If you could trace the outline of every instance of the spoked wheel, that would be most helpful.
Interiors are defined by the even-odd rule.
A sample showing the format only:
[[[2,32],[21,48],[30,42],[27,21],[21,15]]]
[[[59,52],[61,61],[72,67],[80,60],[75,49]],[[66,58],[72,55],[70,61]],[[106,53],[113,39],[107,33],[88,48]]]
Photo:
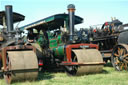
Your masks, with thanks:
[[[65,66],[66,70],[66,72],[69,76],[73,76],[76,75],[78,69],[78,65],[73,65],[71,66]],[[72,62],[78,62],[77,57],[73,52],[72,57],[73,55],[72,60]]]
[[[116,70],[120,71],[124,70],[128,70],[128,45],[123,44],[119,44],[121,45],[117,45],[113,50],[112,55],[111,59],[112,57],[111,61],[112,59],[112,63]]]

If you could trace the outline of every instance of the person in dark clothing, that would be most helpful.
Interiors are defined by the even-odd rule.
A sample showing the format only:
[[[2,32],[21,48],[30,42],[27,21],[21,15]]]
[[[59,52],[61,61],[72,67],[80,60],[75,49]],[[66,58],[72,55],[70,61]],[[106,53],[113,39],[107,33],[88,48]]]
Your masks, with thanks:
[[[44,36],[47,41],[48,46],[49,44],[49,42],[48,35],[45,29],[42,30]]]
[[[27,36],[28,42],[32,43],[30,42],[34,42],[35,36],[33,32],[33,30],[29,30],[29,31]]]
[[[48,35],[46,31],[44,30],[42,30],[43,33],[46,39],[48,40]]]

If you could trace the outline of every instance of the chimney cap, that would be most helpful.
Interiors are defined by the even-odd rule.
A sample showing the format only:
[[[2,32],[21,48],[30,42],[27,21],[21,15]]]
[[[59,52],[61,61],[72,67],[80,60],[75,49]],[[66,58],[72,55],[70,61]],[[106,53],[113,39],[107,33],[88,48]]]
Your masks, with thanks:
[[[66,7],[69,9],[75,9],[75,5],[74,4],[70,4]]]
[[[4,7],[12,7],[12,5],[7,5]]]

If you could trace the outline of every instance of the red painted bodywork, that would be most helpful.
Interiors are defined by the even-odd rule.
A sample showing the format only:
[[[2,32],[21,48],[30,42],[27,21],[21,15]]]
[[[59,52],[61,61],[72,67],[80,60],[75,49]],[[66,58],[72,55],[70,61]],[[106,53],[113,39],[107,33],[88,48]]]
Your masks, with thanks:
[[[73,48],[80,48],[80,46],[88,46],[90,50],[90,48],[91,48],[99,50],[98,49],[98,45],[94,44],[73,44],[71,45],[67,45],[66,48],[66,53],[67,61],[64,61],[60,64],[63,65],[100,65],[105,63],[101,62],[89,63],[84,63],[72,62],[72,58],[71,53]]]
[[[72,48],[80,48],[80,46],[89,46],[89,48],[93,48],[98,49],[98,46],[94,44],[74,44],[70,45],[67,45],[66,48],[66,52],[67,60],[68,62],[72,62],[71,59],[71,52]]]
[[[2,54],[1,52],[3,64],[4,70],[5,72],[7,70],[6,66],[7,68],[6,63],[7,58],[5,57],[7,57],[6,53],[8,52],[6,51],[19,50],[27,50],[25,49],[29,50],[33,50],[35,53],[36,49],[32,46],[26,45],[19,46],[21,45],[16,45],[18,46],[9,46],[2,49]]]

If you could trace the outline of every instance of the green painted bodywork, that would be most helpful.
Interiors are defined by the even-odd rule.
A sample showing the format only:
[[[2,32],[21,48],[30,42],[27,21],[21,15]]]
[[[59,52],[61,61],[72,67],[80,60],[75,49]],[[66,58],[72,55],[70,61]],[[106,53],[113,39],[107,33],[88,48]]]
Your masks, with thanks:
[[[62,45],[63,44],[61,39],[61,35],[59,35],[55,38],[56,37],[49,39],[50,44],[49,42],[50,45],[49,46],[50,48],[54,48],[58,46],[58,45]]]
[[[49,40],[50,41],[49,46],[50,48],[54,48],[58,46],[57,39],[58,38],[54,38]]]
[[[48,42],[43,35],[44,34],[40,34],[38,39],[37,42],[40,46],[47,45]]]
[[[53,50],[54,54],[54,56],[64,56],[64,45],[61,40],[61,35],[58,35],[57,38],[53,37],[52,38],[49,34],[49,39],[50,37],[49,42],[49,48]],[[43,35],[44,34],[40,34],[38,39],[37,42],[40,46],[47,45],[48,45],[48,42]]]
[[[60,46],[59,46],[55,48],[53,48],[54,55],[57,56],[64,56],[64,45]]]
[[[49,48],[53,50],[54,54],[54,56],[63,56],[64,54],[64,44],[63,44],[61,39],[61,35],[58,35],[55,39],[55,37],[51,39],[49,39],[50,44],[49,42]]]
[[[61,44],[62,44],[61,35],[58,35],[57,40],[58,43]]]
[[[43,34],[40,34],[38,40],[37,38],[37,42],[42,48],[43,44],[45,47],[45,45],[49,45],[49,50],[50,48],[53,52],[54,56],[64,56],[64,51],[66,43],[65,44],[62,40],[63,31],[59,29],[62,27],[62,28],[66,28],[67,29],[67,33],[69,33],[69,15],[67,14],[57,14],[52,16],[51,16],[44,19],[39,20],[35,22],[22,27],[19,29],[25,29],[29,30],[33,29],[40,30],[45,30],[47,32],[48,36],[48,40],[46,39],[45,38]],[[79,24],[83,22],[83,19],[81,17],[77,16],[75,16],[75,24]]]

